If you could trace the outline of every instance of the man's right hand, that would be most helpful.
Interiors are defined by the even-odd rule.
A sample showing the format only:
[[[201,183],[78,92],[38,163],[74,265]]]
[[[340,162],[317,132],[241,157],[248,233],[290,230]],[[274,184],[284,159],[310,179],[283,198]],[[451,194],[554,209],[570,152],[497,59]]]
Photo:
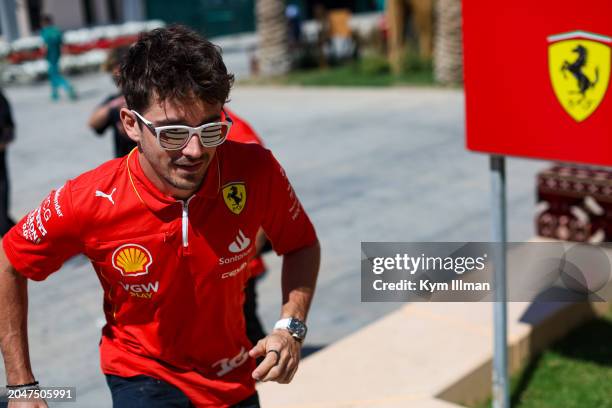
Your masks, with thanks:
[[[124,96],[118,96],[107,103],[108,108],[115,108],[119,109],[127,106],[126,103]]]

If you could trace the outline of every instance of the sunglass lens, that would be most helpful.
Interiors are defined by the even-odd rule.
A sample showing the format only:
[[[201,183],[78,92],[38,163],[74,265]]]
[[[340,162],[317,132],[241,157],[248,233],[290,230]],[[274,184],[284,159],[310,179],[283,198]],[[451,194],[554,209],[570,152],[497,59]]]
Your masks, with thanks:
[[[224,142],[226,138],[229,131],[229,126],[222,123],[218,123],[211,126],[203,129],[201,135],[202,144],[205,146],[217,146]]]
[[[159,137],[160,143],[163,148],[171,150],[181,148],[185,143],[189,136],[189,131],[185,129],[166,129],[161,132]]]

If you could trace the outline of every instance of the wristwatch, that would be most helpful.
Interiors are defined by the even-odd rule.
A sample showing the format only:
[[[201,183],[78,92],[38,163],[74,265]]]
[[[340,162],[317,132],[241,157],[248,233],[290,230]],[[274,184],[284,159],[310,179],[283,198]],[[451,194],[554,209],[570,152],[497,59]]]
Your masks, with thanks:
[[[274,330],[279,329],[284,329],[288,331],[292,336],[295,339],[299,342],[303,342],[306,336],[307,332],[307,327],[304,322],[292,317],[281,319],[274,324]]]

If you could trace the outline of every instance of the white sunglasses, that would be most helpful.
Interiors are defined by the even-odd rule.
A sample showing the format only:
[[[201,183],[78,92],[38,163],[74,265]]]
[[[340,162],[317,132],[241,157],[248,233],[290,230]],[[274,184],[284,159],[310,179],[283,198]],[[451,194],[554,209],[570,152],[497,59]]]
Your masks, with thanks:
[[[152,133],[156,134],[157,140],[160,146],[166,150],[181,150],[187,145],[191,137],[194,133],[198,134],[202,146],[207,147],[215,147],[220,145],[225,141],[233,123],[229,115],[223,110],[225,121],[207,123],[197,127],[192,127],[184,125],[172,125],[155,127],[153,123],[145,118],[134,110],[131,110],[137,117]]]

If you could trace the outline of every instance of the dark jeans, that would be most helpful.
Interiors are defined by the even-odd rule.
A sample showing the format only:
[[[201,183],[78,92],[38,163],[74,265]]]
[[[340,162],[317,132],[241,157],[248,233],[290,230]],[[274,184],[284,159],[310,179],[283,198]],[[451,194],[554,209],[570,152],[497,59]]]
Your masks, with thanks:
[[[177,388],[165,382],[148,376],[142,375],[131,377],[123,377],[112,375],[106,375],[106,379],[112,395],[113,404],[113,408],[193,408],[195,407],[183,392]],[[260,408],[257,392],[255,394],[237,404],[232,406],[232,408]]]
[[[257,312],[256,277],[251,277],[247,282],[245,289],[245,299],[243,307],[243,311],[245,319],[247,336],[254,346],[258,341],[266,336],[261,323],[258,317]]]

